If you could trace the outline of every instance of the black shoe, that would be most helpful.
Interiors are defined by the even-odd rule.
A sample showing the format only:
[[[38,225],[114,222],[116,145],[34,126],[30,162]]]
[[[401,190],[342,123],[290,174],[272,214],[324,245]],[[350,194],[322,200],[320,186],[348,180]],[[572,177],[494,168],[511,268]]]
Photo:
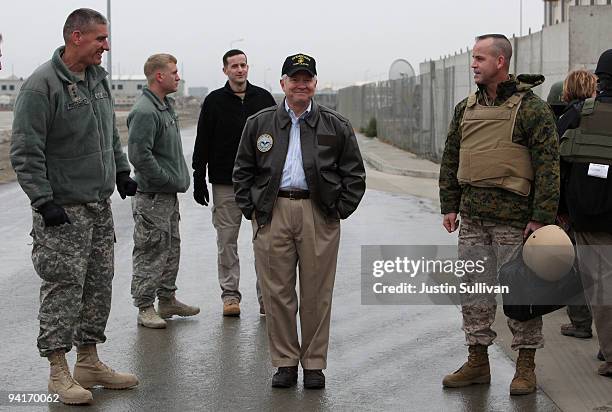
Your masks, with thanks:
[[[259,312],[260,316],[266,316],[265,308],[264,307],[263,303],[260,303],[259,308]]]
[[[606,359],[605,359],[601,350],[601,348],[598,352],[597,357],[598,360],[602,361],[606,361]]]
[[[272,381],[272,387],[281,388],[289,388],[297,384],[298,369],[297,365],[290,367],[279,367],[277,371],[273,376]]]
[[[303,369],[304,375],[303,380],[304,384],[304,388],[309,389],[321,389],[325,387],[325,376],[322,371],[323,370],[317,369]]]

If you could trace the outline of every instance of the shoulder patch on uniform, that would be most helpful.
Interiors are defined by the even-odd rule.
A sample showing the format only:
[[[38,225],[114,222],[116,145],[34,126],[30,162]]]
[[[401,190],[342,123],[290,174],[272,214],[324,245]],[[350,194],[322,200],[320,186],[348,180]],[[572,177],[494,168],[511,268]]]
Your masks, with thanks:
[[[269,134],[261,134],[257,139],[256,145],[258,150],[263,153],[267,152],[272,148],[273,144],[273,139],[271,135]]]

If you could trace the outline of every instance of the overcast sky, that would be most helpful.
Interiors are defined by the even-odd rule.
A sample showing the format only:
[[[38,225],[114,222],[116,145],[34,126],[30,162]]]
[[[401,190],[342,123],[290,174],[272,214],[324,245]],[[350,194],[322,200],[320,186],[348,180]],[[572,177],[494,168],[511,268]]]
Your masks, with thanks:
[[[114,74],[141,74],[144,61],[152,53],[169,52],[176,56],[187,87],[204,86],[214,89],[222,86],[225,78],[221,70],[221,56],[232,46],[247,52],[250,67],[249,80],[258,85],[270,84],[277,92],[282,63],[287,55],[302,51],[316,58],[319,77],[319,87],[330,86],[337,88],[361,81],[385,80],[390,65],[397,58],[407,59],[417,71],[420,62],[472,46],[474,36],[488,32],[519,35],[520,21],[520,0],[408,0],[401,2],[397,0],[353,1],[316,0],[297,2],[263,0],[259,1],[149,0],[115,0],[112,4],[112,41]],[[0,7],[0,31],[3,35],[1,77],[29,75],[35,67],[49,59],[54,49],[63,43],[61,33],[63,24],[69,12],[80,7],[89,7],[106,14],[106,0],[2,0]],[[523,0],[523,33],[540,30],[543,23],[543,0]]]

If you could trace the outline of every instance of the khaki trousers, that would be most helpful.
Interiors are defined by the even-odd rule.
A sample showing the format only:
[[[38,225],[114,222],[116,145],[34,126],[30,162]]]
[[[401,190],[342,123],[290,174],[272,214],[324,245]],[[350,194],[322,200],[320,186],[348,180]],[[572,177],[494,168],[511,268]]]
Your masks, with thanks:
[[[266,309],[266,321],[270,351],[273,366],[278,367],[294,366],[301,362],[304,369],[325,369],[327,356],[332,298],[340,235],[340,224],[338,219],[327,220],[310,199],[294,200],[283,198],[278,198],[273,209],[271,223],[259,228],[253,219],[255,261],[260,278],[264,304]],[[298,339],[296,315],[299,309],[301,332],[301,345]],[[296,267],[299,267],[299,305],[296,290]]]
[[[612,256],[610,252],[612,245],[612,234],[603,232],[575,232],[579,270],[585,290],[585,296],[590,307],[601,350],[607,362],[612,362],[612,305],[607,304],[612,300]]]
[[[222,293],[221,297],[224,299],[232,297],[241,300],[241,294],[239,290],[240,272],[240,266],[237,243],[240,227],[242,220],[242,213],[235,201],[235,197],[232,185],[214,184],[212,186],[213,203],[212,212],[212,221],[217,233],[218,261],[218,278]],[[258,300],[261,304],[262,299],[258,280],[256,278],[256,288]]]

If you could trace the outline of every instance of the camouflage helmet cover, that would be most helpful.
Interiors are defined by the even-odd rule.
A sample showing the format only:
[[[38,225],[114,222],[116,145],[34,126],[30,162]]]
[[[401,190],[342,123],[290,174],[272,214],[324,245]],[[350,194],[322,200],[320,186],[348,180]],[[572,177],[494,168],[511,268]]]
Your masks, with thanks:
[[[552,106],[564,106],[567,104],[562,100],[563,88],[563,81],[558,81],[552,85],[547,97],[547,103]]]

